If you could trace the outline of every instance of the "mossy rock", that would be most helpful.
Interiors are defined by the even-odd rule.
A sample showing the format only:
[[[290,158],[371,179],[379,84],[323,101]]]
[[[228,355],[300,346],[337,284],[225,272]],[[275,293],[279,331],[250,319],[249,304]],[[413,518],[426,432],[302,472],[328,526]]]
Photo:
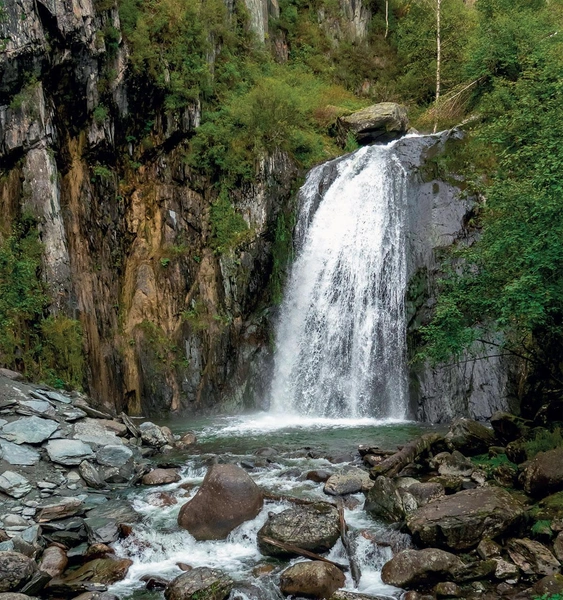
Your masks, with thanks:
[[[551,520],[563,518],[563,491],[551,495],[545,498],[531,508],[528,512],[529,516],[536,521]]]

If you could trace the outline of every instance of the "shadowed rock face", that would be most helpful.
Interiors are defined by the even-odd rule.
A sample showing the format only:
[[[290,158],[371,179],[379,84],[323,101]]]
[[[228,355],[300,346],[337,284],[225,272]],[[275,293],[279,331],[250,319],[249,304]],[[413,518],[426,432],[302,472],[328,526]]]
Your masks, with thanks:
[[[263,495],[260,489],[243,469],[235,465],[229,464],[221,465],[217,464],[210,467],[202,484],[195,497],[182,507],[178,516],[178,522],[180,526],[186,529],[198,540],[205,540],[224,539],[235,528],[242,523],[255,517],[260,511],[263,505]]]

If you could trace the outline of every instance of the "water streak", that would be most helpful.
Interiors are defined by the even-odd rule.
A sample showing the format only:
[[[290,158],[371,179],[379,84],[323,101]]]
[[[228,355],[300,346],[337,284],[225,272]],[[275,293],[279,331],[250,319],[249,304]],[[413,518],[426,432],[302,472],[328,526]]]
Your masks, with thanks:
[[[400,419],[405,418],[407,399],[405,355],[406,332],[404,300],[407,279],[405,230],[407,179],[405,171],[390,145],[363,148],[332,165],[338,173],[325,191],[327,164],[312,169],[300,193],[301,205],[296,231],[298,254],[292,270],[278,326],[274,376],[271,395],[271,411],[331,418],[355,418],[370,417]]]

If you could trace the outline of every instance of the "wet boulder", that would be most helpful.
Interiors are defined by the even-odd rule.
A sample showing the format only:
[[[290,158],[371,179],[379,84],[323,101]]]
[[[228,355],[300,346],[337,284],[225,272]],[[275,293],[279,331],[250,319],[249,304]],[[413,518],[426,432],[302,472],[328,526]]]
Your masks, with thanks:
[[[53,578],[58,577],[63,573],[68,563],[68,559],[65,551],[61,547],[53,545],[46,548],[43,553],[39,566],[40,570],[48,574]]]
[[[524,507],[506,491],[500,488],[484,487],[462,491],[421,507],[407,517],[407,525],[417,543],[424,546],[440,546],[448,549],[463,550],[475,547],[485,537],[493,538],[520,525],[524,517]]]
[[[125,578],[130,566],[133,564],[131,560],[123,558],[98,558],[85,563],[78,569],[68,574],[67,576],[60,579],[53,579],[49,584],[48,589],[55,594],[69,595],[83,591],[95,584],[99,584],[99,587],[113,584]]]
[[[181,575],[169,583],[165,591],[165,596],[166,600],[223,600],[228,597],[233,587],[234,583],[230,577],[220,570],[202,567],[191,570]]]
[[[267,542],[267,538],[317,553],[326,552],[332,548],[340,536],[340,522],[338,512],[335,506],[328,503],[319,502],[311,505],[293,507],[277,514],[271,514],[267,521],[258,533],[258,545],[261,552],[266,555],[285,557],[294,555],[291,551],[282,549]]]
[[[545,452],[541,452],[528,464],[523,473],[520,480],[527,494],[538,496],[542,496],[563,490],[563,448],[558,448]]]
[[[19,591],[37,573],[37,566],[34,560],[18,552],[4,551],[0,551],[0,592],[8,592]]]
[[[341,570],[335,566],[321,561],[309,561],[298,563],[283,571],[280,577],[280,588],[283,594],[311,598],[330,598],[335,591],[344,586],[345,582],[345,577]]]
[[[224,539],[231,531],[244,522],[255,518],[263,507],[263,493],[246,472],[235,464],[215,464],[210,467],[199,490],[194,497],[182,507],[178,516],[178,525],[187,530],[198,540]]]
[[[445,437],[446,443],[451,450],[456,450],[468,456],[472,456],[487,453],[489,446],[494,445],[495,441],[494,432],[483,424],[471,419],[463,418],[458,418],[453,421],[448,432]]]
[[[454,450],[452,453],[446,452],[442,452],[436,455],[431,461],[431,466],[436,469],[441,476],[448,477],[469,477],[475,468],[471,461],[458,451]]]
[[[397,138],[406,133],[409,127],[407,112],[404,106],[390,102],[384,102],[364,108],[347,116],[340,117],[337,122],[338,139],[340,144],[344,146],[349,135],[353,135],[360,145],[366,145],[375,142],[386,142]]]
[[[367,494],[364,506],[364,510],[374,517],[382,519],[389,522],[394,522],[401,521],[405,515],[405,511],[402,498],[399,490],[393,480],[384,476],[379,476],[376,480],[374,485]]]
[[[324,490],[325,494],[336,496],[357,493],[363,491],[367,491],[373,487],[374,483],[370,478],[369,473],[365,470],[354,467],[331,475],[325,483]]]
[[[383,566],[381,576],[384,583],[406,589],[433,583],[441,579],[449,577],[454,570],[464,567],[462,561],[454,554],[435,548],[428,548],[421,550],[405,550],[397,554]]]
[[[168,444],[173,444],[174,440],[172,436],[167,434],[168,432],[154,423],[148,421],[143,423],[138,426],[141,437],[143,443],[154,448],[160,448]]]
[[[157,468],[150,471],[150,472],[143,476],[142,481],[143,485],[152,486],[163,485],[177,482],[181,479],[177,469],[167,469]]]

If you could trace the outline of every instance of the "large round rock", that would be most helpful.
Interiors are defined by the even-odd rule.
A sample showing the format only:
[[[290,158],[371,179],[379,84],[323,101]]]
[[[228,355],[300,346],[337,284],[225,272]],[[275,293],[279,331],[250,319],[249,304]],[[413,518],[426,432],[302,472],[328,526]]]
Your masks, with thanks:
[[[335,591],[345,585],[345,576],[336,566],[320,561],[309,561],[295,564],[287,569],[281,574],[280,581],[280,590],[286,595],[292,595],[313,598],[330,598]]]
[[[526,493],[536,496],[544,496],[558,491],[563,490],[563,447],[545,452],[540,452],[529,464],[524,471],[521,479]]]
[[[445,437],[446,443],[451,450],[457,450],[468,456],[472,456],[488,452],[488,448],[494,444],[495,440],[493,431],[484,425],[476,421],[465,418],[458,418],[453,421],[449,431]]]
[[[234,585],[232,580],[226,574],[219,570],[205,567],[199,567],[185,573],[173,580],[167,587],[165,591],[166,600],[223,600],[228,597]]]
[[[0,592],[8,592],[17,591],[30,580],[37,570],[36,563],[30,558],[17,552],[5,551],[0,551]]]
[[[407,589],[424,584],[429,584],[449,575],[454,569],[463,567],[462,561],[455,555],[436,548],[429,548],[421,550],[405,550],[397,554],[383,566],[381,576],[384,583],[398,587]]]
[[[277,514],[271,515],[268,520],[258,533],[258,545],[261,552],[266,555],[284,557],[297,555],[287,549],[280,548],[267,542],[267,538],[317,553],[327,552],[335,544],[340,534],[340,524],[338,512],[334,505],[323,502],[319,502],[312,505],[294,507]]]
[[[430,503],[420,508],[407,517],[407,524],[416,542],[423,546],[440,546],[448,549],[461,550],[473,548],[485,537],[493,538],[520,524],[524,517],[524,507],[506,491],[500,488],[485,487],[462,491]]]
[[[263,495],[260,489],[243,469],[235,465],[229,464],[216,464],[209,468],[201,487],[192,500],[187,503],[181,508],[178,518],[178,522],[181,527],[188,530],[197,540],[216,540],[226,538],[228,534],[240,524],[257,516],[263,505]]]

